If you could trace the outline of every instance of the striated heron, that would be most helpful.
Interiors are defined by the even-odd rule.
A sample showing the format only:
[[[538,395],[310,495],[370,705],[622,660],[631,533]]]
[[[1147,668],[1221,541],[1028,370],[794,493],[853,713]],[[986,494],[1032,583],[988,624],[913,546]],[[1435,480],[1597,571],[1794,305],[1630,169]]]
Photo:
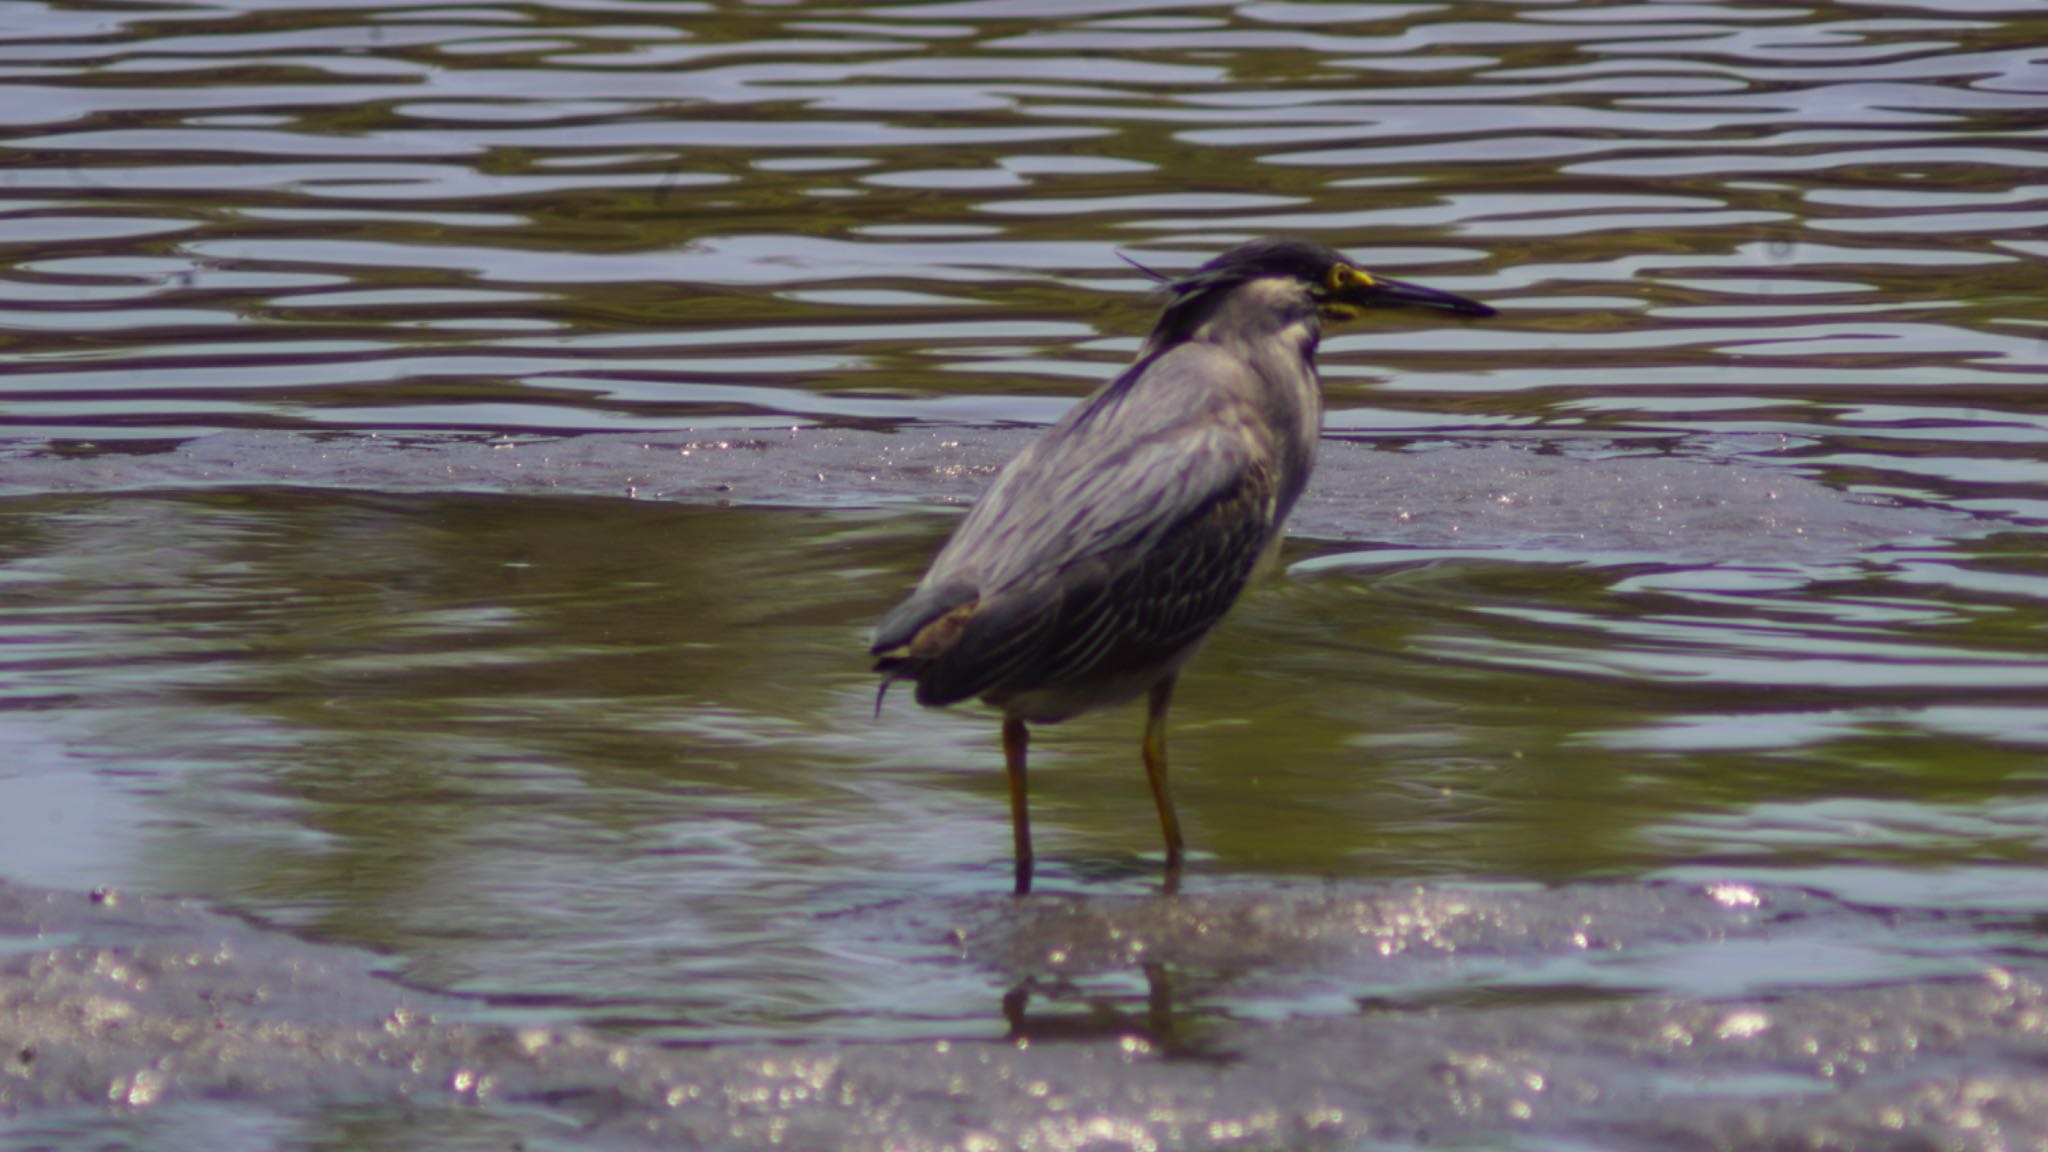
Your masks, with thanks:
[[[937,556],[914,593],[876,625],[870,640],[884,684],[912,679],[919,704],[940,707],[977,696],[1000,710],[1015,843],[1015,891],[1029,892],[1033,868],[1026,786],[1028,723],[1051,723],[1144,696],[1149,700],[1141,755],[1164,833],[1169,884],[1182,866],[1183,839],[1168,788],[1164,725],[1176,679],[1211,627],[1226,613],[1267,551],[1277,547],[1284,522],[1311,474],[1323,405],[1314,360],[1322,318],[1349,318],[1375,307],[1411,304],[1477,317],[1494,310],[1456,295],[1370,274],[1327,246],[1303,240],[1268,239],[1242,244],[1177,281],[1160,277],[1170,299],[1132,366],[1071,410],[1004,468]]]

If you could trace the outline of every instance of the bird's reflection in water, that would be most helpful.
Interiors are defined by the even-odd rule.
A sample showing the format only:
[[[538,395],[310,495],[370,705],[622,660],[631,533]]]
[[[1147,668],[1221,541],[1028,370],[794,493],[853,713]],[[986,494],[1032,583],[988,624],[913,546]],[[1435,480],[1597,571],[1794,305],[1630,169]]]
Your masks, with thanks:
[[[1090,994],[1071,981],[1028,978],[1011,988],[1002,998],[1002,1011],[1009,1030],[1005,1040],[1012,1042],[1083,1042],[1122,1041],[1130,1045],[1141,1044],[1152,1053],[1167,1059],[1227,1061],[1231,1054],[1206,1041],[1202,1011],[1186,1006],[1175,1012],[1173,978],[1165,964],[1153,962],[1140,965],[1147,987],[1143,1011],[1129,1005],[1129,998],[1103,993]],[[1036,1015],[1029,1010],[1034,995],[1048,1006]]]

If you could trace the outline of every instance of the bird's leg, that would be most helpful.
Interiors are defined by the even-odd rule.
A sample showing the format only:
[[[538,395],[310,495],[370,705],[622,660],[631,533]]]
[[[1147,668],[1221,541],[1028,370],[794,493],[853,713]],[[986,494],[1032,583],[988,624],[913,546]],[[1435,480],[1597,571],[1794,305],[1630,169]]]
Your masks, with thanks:
[[[1176,886],[1184,854],[1182,834],[1168,786],[1165,738],[1165,722],[1177,676],[1169,676],[1152,687],[1149,694],[1146,726],[1142,746],[1144,765],[1159,815],[1166,846],[1166,867],[1169,887]]]
[[[1022,719],[1004,718],[1002,735],[1013,825],[1015,864],[1015,894],[1021,896],[1030,893],[1033,870],[1033,859],[1029,819],[1026,762],[1029,739],[1028,729]]]

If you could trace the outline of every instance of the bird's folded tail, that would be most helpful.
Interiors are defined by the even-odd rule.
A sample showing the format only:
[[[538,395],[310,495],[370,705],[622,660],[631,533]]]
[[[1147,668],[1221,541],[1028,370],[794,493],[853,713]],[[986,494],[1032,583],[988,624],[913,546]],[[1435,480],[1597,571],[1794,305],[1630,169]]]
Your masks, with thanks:
[[[873,652],[879,657],[872,669],[884,676],[877,693],[874,713],[878,718],[889,687],[899,680],[921,681],[925,671],[957,642],[966,623],[978,606],[978,599],[969,599],[927,620],[903,644]]]
[[[884,674],[875,699],[873,716],[878,719],[889,688],[899,680],[915,680],[917,676],[917,667],[922,663],[906,655],[883,657],[873,666],[873,670]]]

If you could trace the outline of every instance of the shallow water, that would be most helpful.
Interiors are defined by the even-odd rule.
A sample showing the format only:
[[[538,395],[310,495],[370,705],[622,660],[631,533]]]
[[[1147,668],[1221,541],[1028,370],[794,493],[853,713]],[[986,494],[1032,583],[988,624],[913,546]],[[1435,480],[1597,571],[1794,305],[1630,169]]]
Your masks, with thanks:
[[[1119,253],[1174,271],[1250,234],[1314,234],[1377,269],[1489,300],[1503,315],[1474,325],[1404,315],[1331,332],[1323,352],[1333,442],[1279,577],[1249,596],[1182,683],[1172,737],[1193,899],[1287,894],[1303,883],[1587,884],[1618,895],[1734,880],[1869,909],[1794,947],[1675,935],[1609,966],[1530,958],[1381,971],[1313,962],[1314,980],[1207,972],[1177,1010],[1206,1028],[1452,1002],[1509,1025],[1546,996],[1654,1000],[1928,990],[2039,956],[2047,887],[2047,422],[2043,420],[2048,24],[2034,4],[1671,5],[955,3],[866,8],[658,3],[443,7],[370,4],[11,5],[0,34],[0,879],[192,895],[291,932],[375,950],[408,986],[481,996],[487,1014],[594,1026],[633,1044],[1001,1039],[1016,1028],[997,1006],[1029,965],[954,950],[942,926],[1002,924],[1009,830],[991,718],[874,701],[861,635],[910,584],[992,466],[1039,426],[1129,358],[1156,305]],[[1043,889],[1095,902],[1149,894],[1159,855],[1130,713],[1110,713],[1044,734],[1033,791]],[[1144,965],[1130,956],[1032,1001],[1058,1019],[1144,1011]],[[357,1123],[345,1108],[249,1140],[296,1147]],[[1925,1077],[2021,1075],[2035,1055],[2003,1049]],[[1686,1082],[1762,1100],[1781,1063]],[[106,1139],[177,1142],[183,1119]],[[1531,1139],[1597,1139],[1569,1117]]]

